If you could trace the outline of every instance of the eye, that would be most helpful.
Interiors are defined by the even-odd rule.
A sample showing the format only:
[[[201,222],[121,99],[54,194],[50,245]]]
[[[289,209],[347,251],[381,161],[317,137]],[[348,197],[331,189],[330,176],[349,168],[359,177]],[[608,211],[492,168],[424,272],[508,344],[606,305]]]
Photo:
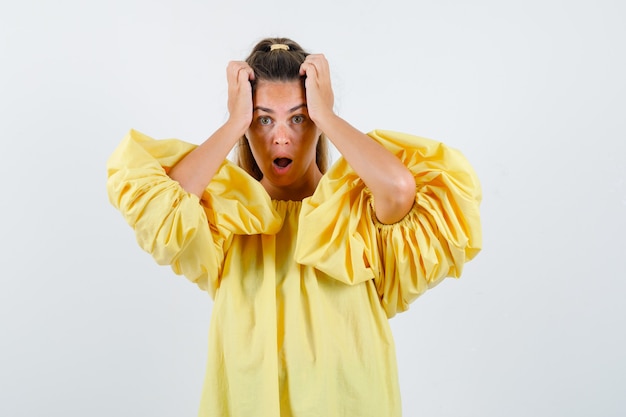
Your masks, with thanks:
[[[295,124],[299,124],[303,123],[305,119],[304,116],[300,115],[295,115],[297,116],[293,116],[292,121]]]
[[[259,123],[262,125],[267,125],[271,124],[271,118],[266,116],[262,116],[258,118]]]

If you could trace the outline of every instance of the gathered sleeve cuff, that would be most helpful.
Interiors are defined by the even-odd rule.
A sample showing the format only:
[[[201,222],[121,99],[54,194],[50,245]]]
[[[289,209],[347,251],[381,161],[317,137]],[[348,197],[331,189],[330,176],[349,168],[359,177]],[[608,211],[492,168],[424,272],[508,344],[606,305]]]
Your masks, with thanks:
[[[179,183],[168,176],[169,169],[197,146],[175,139],[155,140],[132,129],[107,161],[107,190],[110,203],[119,210],[129,225],[134,229],[137,241],[141,248],[152,255],[159,265],[170,265],[175,273],[183,275],[213,296],[218,287],[225,250],[229,244],[233,234],[275,233],[280,227],[282,221],[273,210],[270,200],[258,182],[228,160],[224,162],[203,194],[202,199],[184,190]]]
[[[479,207],[482,195],[479,181],[472,167],[460,152],[436,141],[402,133],[378,130],[367,134],[399,158],[413,173],[416,183],[415,205],[404,218],[395,224],[382,224],[376,219],[372,194],[343,158],[339,159],[320,182],[315,194],[303,205],[296,249],[297,261],[314,267],[334,278],[348,284],[354,284],[373,279],[383,307],[389,317],[408,309],[410,303],[425,291],[439,283],[444,277],[460,277],[464,263],[474,258],[481,248],[482,240]]]

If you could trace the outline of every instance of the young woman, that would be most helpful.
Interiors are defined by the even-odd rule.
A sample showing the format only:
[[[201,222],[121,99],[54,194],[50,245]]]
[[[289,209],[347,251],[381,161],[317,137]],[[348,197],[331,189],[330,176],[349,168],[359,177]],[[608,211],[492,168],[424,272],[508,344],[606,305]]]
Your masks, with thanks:
[[[365,135],[334,113],[329,67],[324,55],[310,55],[289,38],[270,38],[259,42],[245,62],[230,62],[227,70],[229,119],[199,147],[177,140],[155,140],[132,130],[108,161],[108,191],[110,200],[135,230],[139,244],[161,264],[166,264],[210,293],[214,300],[210,329],[207,369],[199,416],[401,416],[395,349],[388,319],[446,276],[460,276],[464,264],[481,250],[481,234],[479,214],[480,185],[471,166],[459,152],[435,141],[400,133],[378,130]],[[328,138],[342,155],[326,173]],[[236,144],[238,166],[226,158]]]

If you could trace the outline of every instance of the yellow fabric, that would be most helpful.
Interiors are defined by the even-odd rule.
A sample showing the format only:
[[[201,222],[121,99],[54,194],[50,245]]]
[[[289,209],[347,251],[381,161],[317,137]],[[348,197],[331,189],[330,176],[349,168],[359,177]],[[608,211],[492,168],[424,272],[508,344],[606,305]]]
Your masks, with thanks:
[[[434,141],[410,135],[378,130],[368,134],[395,154],[413,171],[417,184],[415,205],[410,213],[396,225],[381,225],[375,218],[370,192],[341,157],[323,177],[314,195],[302,201],[272,201],[259,183],[229,161],[225,161],[200,200],[167,176],[168,169],[195,147],[179,140],[155,140],[132,130],[109,159],[107,188],[111,203],[119,209],[136,234],[138,243],[161,264],[167,265],[210,293],[214,300],[210,327],[208,360],[199,416],[273,417],[278,416],[401,416],[394,343],[387,318],[407,309],[413,300],[447,276],[459,277],[464,263],[473,258],[481,248],[479,205],[481,197],[480,185],[471,166],[459,152]]]

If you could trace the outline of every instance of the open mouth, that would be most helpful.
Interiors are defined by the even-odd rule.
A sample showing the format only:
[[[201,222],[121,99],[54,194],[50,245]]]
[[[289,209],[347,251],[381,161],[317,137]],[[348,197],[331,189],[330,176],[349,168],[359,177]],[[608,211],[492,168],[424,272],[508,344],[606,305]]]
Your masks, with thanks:
[[[276,166],[280,168],[284,168],[288,166],[292,163],[292,160],[288,158],[277,158],[273,161]]]

